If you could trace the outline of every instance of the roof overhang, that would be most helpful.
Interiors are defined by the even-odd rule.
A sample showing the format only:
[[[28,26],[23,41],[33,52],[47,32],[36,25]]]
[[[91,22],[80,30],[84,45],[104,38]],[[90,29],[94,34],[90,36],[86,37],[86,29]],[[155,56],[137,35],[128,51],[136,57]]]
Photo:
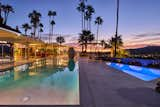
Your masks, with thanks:
[[[18,32],[13,31],[0,27],[0,41],[5,41],[9,42],[18,43],[27,44],[25,43],[34,44],[38,44],[39,45],[44,44],[44,42],[40,40],[34,39],[30,37],[23,36],[21,33],[16,33]]]

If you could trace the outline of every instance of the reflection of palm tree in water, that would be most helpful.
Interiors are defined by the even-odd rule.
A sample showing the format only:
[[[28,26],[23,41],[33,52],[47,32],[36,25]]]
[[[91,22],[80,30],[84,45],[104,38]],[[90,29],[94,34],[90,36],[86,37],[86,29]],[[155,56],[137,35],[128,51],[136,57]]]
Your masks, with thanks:
[[[69,59],[68,64],[68,69],[71,71],[73,71],[75,67],[75,63],[74,59],[75,55],[75,51],[74,48],[71,47],[70,49],[69,47],[68,54]]]
[[[74,59],[69,59],[68,64],[68,69],[71,71],[73,71],[75,67],[75,64]]]

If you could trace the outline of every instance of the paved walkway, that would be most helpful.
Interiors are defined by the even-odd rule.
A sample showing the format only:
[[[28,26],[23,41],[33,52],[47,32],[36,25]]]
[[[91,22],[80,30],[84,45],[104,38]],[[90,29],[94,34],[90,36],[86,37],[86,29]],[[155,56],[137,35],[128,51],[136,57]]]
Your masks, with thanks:
[[[138,79],[125,73],[119,71],[109,67],[103,62],[89,62],[85,59],[81,59],[79,60],[80,72],[80,103],[81,103],[80,107],[160,107],[160,94],[156,93],[154,90],[155,85],[156,81],[146,82]]]

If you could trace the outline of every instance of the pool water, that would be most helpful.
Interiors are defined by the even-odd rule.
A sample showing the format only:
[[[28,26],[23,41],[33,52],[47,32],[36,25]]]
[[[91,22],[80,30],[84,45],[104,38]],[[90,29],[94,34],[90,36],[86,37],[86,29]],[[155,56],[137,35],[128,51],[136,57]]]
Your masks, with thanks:
[[[17,105],[21,104],[28,105],[46,105],[44,104],[51,105],[79,105],[79,68],[78,63],[71,59],[71,60],[64,62],[66,61],[59,60],[57,64],[52,64],[55,62],[54,61],[50,59],[51,60],[40,61],[33,63],[23,65],[15,67],[12,68],[2,72],[0,72],[0,97],[1,95],[0,105],[8,105],[12,104],[12,105],[16,104]]]
[[[107,62],[106,64],[109,66],[124,72],[137,78],[145,81],[149,81],[160,78],[160,69],[155,69],[143,67],[130,65],[117,63],[113,63],[113,62],[111,63]]]

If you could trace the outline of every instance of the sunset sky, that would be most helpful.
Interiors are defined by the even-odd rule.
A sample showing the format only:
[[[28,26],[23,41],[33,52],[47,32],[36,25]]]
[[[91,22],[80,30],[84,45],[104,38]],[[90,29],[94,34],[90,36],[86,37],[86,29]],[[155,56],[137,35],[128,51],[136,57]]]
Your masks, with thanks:
[[[139,47],[149,45],[160,45],[160,0],[120,0],[120,15],[119,28],[119,32],[123,37],[125,47]],[[37,11],[41,12],[42,16],[41,20],[44,25],[44,34],[48,34],[48,29],[49,23],[47,14],[49,10],[53,10],[57,11],[57,17],[55,18],[56,24],[54,31],[55,34],[60,34],[64,35],[67,39],[66,42],[70,43],[74,43],[78,42],[76,41],[78,37],[78,33],[80,33],[81,27],[81,20],[80,13],[76,10],[79,0],[0,0],[3,4],[9,4],[13,6],[15,11],[15,13],[14,14],[10,14],[8,22],[8,24],[15,28],[16,25],[20,26],[24,23],[29,22],[28,14],[33,11],[33,9],[37,10]],[[96,12],[93,17],[92,30],[95,34],[96,32],[96,27],[94,23],[94,21],[97,16],[101,16],[103,18],[104,22],[102,26],[100,28],[100,39],[105,39],[106,41],[110,38],[115,34],[116,2],[116,0],[88,0],[88,4],[90,4],[94,6]]]

